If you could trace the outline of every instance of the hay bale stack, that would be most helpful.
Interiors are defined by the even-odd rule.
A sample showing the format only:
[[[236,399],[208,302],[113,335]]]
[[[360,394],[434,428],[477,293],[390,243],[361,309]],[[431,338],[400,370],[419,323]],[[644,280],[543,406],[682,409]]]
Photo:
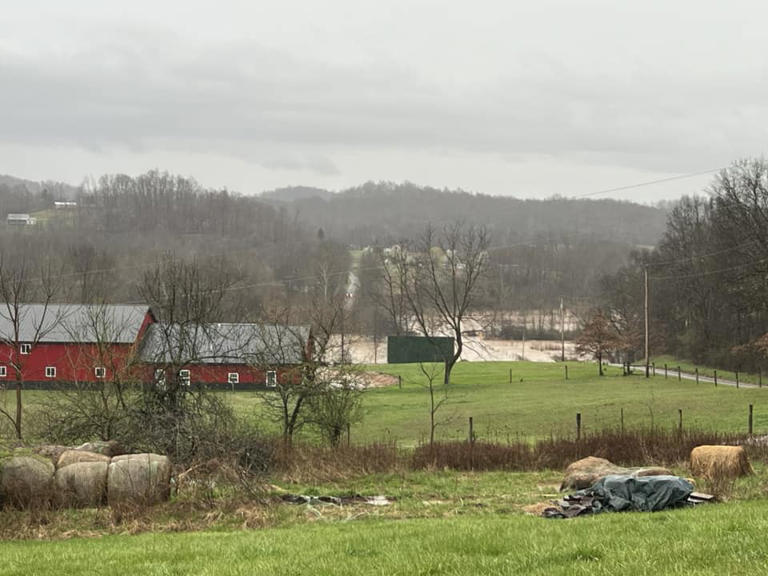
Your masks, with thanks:
[[[593,485],[599,479],[608,475],[621,475],[629,473],[629,469],[615,465],[606,459],[589,456],[573,463],[568,466],[565,472],[565,476],[560,486],[560,490],[573,489],[578,490],[587,488]]]
[[[727,478],[734,478],[754,473],[745,451],[742,446],[718,446],[704,445],[696,447],[691,451],[690,460],[690,470],[693,475],[712,479]]]
[[[631,475],[634,477],[659,476],[668,476],[673,474],[669,469],[661,467],[642,467],[644,468],[631,469]]]
[[[55,499],[58,505],[73,507],[98,507],[104,504],[106,497],[109,462],[108,458],[104,461],[85,461],[72,463],[57,470],[54,477]]]
[[[107,494],[110,506],[130,504],[137,505],[151,505],[167,500],[170,494],[171,463],[168,457],[155,454],[134,454],[113,457],[109,466]]]
[[[75,463],[86,462],[100,462],[109,464],[111,458],[102,454],[78,450],[65,450],[60,456],[57,463],[57,468],[63,468]]]
[[[124,454],[124,451],[121,445],[115,440],[110,440],[108,441],[99,441],[87,442],[73,449],[79,451],[91,452],[104,455],[110,458]]]
[[[49,504],[53,493],[53,487],[54,465],[47,459],[42,457],[28,456],[14,456],[3,461],[0,465],[0,500],[2,504],[20,508],[39,507]]]
[[[43,445],[33,448],[33,452],[50,460],[55,466],[60,458],[61,454],[70,449],[69,447],[61,445]]]
[[[577,490],[589,488],[601,479],[609,475],[624,475],[637,477],[671,475],[673,473],[666,468],[658,467],[626,468],[616,465],[605,459],[591,456],[577,461],[568,466],[565,472],[565,476],[560,487],[561,491],[570,489]]]

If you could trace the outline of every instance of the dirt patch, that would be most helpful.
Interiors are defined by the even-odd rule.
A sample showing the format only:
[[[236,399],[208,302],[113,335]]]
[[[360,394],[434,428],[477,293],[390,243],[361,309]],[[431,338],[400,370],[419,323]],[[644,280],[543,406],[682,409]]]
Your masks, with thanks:
[[[398,376],[379,372],[364,372],[362,376],[367,388],[378,388],[398,385],[399,380]]]
[[[540,502],[533,504],[524,506],[522,509],[526,514],[537,516],[542,516],[544,511],[548,508],[554,507],[552,502]]]

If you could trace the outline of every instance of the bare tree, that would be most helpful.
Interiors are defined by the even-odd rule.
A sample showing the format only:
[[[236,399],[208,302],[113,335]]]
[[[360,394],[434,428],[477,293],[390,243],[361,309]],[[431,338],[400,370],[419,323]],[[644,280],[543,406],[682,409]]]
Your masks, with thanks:
[[[445,358],[444,383],[449,386],[453,367],[461,356],[465,346],[463,324],[471,309],[488,261],[489,235],[484,228],[455,223],[445,227],[439,232],[428,226],[416,247],[416,251],[404,254],[395,261],[398,277],[403,278],[402,285],[406,298],[409,312],[418,331],[427,338],[432,338],[443,332],[454,338],[455,346],[453,354]]]
[[[604,355],[615,349],[622,347],[622,340],[619,334],[607,315],[600,310],[596,310],[587,322],[584,328],[576,340],[576,351],[580,354],[585,354],[594,358],[597,362],[600,376],[604,375],[602,362]]]
[[[23,394],[25,366],[35,346],[50,332],[56,328],[61,320],[59,309],[52,302],[59,292],[60,287],[61,271],[48,262],[37,265],[33,264],[31,259],[24,251],[11,257],[4,253],[0,253],[0,335],[0,341],[4,346],[8,358],[2,358],[12,369],[15,392],[15,410],[11,411],[0,405],[0,413],[8,419],[13,426],[17,439],[22,439]]]
[[[211,349],[212,343],[223,341],[216,326],[226,317],[238,311],[237,298],[232,298],[240,276],[224,261],[183,261],[170,254],[166,254],[157,265],[145,273],[138,291],[158,317],[159,323],[153,326],[155,357],[151,359],[156,369],[156,383],[155,392],[170,408],[175,409],[189,390],[188,381],[181,371],[190,363],[198,362],[208,357],[234,355],[235,350]],[[243,342],[235,341],[238,347],[245,346]]]
[[[336,368],[320,370],[315,375],[316,392],[308,398],[308,422],[313,427],[328,441],[331,447],[338,447],[345,429],[362,418],[362,402],[365,385],[364,381],[360,374],[348,365],[344,365]]]
[[[309,296],[306,302],[292,313],[310,321],[309,330],[289,325],[290,311],[285,310],[272,316],[269,325],[276,334],[264,349],[264,356],[253,359],[257,368],[264,370],[280,366],[293,365],[297,370],[287,377],[275,383],[273,392],[266,395],[264,400],[268,410],[280,424],[284,441],[289,444],[297,432],[319,416],[312,413],[312,407],[326,413],[319,418],[332,429],[334,418],[338,423],[339,408],[355,396],[350,389],[345,400],[345,394],[333,390],[342,382],[347,382],[347,368],[337,367],[330,371],[327,367],[338,358],[344,366],[344,338],[345,296],[344,287],[341,283],[330,284],[329,279],[339,277],[338,272],[331,272],[327,262],[320,261],[317,266],[315,280],[309,287]],[[334,398],[319,398],[326,395],[336,393]],[[348,410],[347,415],[351,418],[353,410]],[[331,430],[329,440],[334,435]],[[300,365],[296,367],[299,357]]]
[[[407,333],[409,329],[409,311],[405,283],[408,278],[408,251],[396,244],[395,246],[379,251],[377,261],[378,265],[377,270],[378,274],[372,275],[373,284],[366,287],[376,305],[383,310],[395,335],[399,336]]]
[[[239,276],[226,261],[199,261],[185,262],[169,254],[144,275],[139,291],[160,321],[150,326],[142,351],[142,360],[153,367],[153,385],[144,389],[142,405],[134,422],[143,426],[141,434],[151,446],[180,457],[192,456],[206,437],[231,417],[231,412],[218,395],[208,394],[204,388],[191,386],[189,366],[220,358],[237,358],[248,345],[248,335],[219,324],[239,310],[237,295]]]
[[[56,395],[48,397],[42,413],[47,439],[60,443],[72,443],[98,438],[102,440],[122,439],[130,428],[140,395],[140,389],[137,371],[138,361],[138,351],[136,345],[116,344],[134,339],[135,335],[126,323],[126,317],[119,315],[110,305],[103,304],[85,305],[76,309],[77,321],[63,320],[62,325],[73,342],[81,343],[68,356],[75,379],[62,386]],[[130,324],[134,330],[136,322]]]
[[[269,384],[274,389],[263,396],[266,409],[280,425],[284,441],[289,444],[293,437],[306,423],[306,404],[315,392],[317,384],[316,377],[317,367],[313,356],[314,352],[311,332],[300,327],[277,322],[263,326],[262,333],[263,346],[260,351],[250,356],[250,365],[264,374],[274,372],[275,380]],[[281,366],[284,370],[283,377],[276,377]],[[293,369],[285,371],[289,365]]]
[[[444,369],[444,365],[432,363],[430,364],[420,363],[419,367],[427,382],[423,386],[428,390],[429,397],[430,435],[429,441],[430,447],[434,445],[436,430],[439,424],[437,420],[437,413],[444,405],[448,400],[450,385],[450,381],[445,381],[444,377],[440,382],[440,371]]]

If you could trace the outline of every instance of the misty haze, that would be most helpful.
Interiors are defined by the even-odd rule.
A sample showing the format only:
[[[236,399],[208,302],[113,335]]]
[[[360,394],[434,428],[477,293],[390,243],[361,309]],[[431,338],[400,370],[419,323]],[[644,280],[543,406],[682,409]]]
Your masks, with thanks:
[[[0,533],[0,574],[764,574],[767,570],[768,396],[762,385],[768,362],[768,163],[765,154],[768,84],[764,24],[768,9],[759,2],[521,2],[353,1],[259,3],[225,0],[216,3],[37,1],[6,7],[0,22]]]

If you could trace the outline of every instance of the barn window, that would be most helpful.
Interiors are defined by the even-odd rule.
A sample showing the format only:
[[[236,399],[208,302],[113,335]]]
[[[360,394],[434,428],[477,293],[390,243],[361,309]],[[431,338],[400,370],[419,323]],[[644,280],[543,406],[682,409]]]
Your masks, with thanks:
[[[94,373],[96,378],[98,379],[102,379],[106,377],[106,368],[104,367],[99,366],[94,368]]]
[[[178,373],[179,383],[186,386],[190,384],[191,375],[189,369],[181,369]]]
[[[7,375],[7,367],[3,365],[1,366],[0,367],[0,378],[5,378]]]
[[[266,374],[266,386],[271,387],[276,387],[277,383],[277,372],[275,371],[267,371]]]
[[[55,378],[56,376],[56,367],[52,366],[47,366],[45,369],[45,376],[48,378]]]
[[[31,344],[27,343],[22,343],[20,346],[20,353],[23,355],[29,355],[31,351]]]
[[[239,373],[235,372],[229,372],[228,375],[227,380],[229,384],[238,384],[239,382]]]

